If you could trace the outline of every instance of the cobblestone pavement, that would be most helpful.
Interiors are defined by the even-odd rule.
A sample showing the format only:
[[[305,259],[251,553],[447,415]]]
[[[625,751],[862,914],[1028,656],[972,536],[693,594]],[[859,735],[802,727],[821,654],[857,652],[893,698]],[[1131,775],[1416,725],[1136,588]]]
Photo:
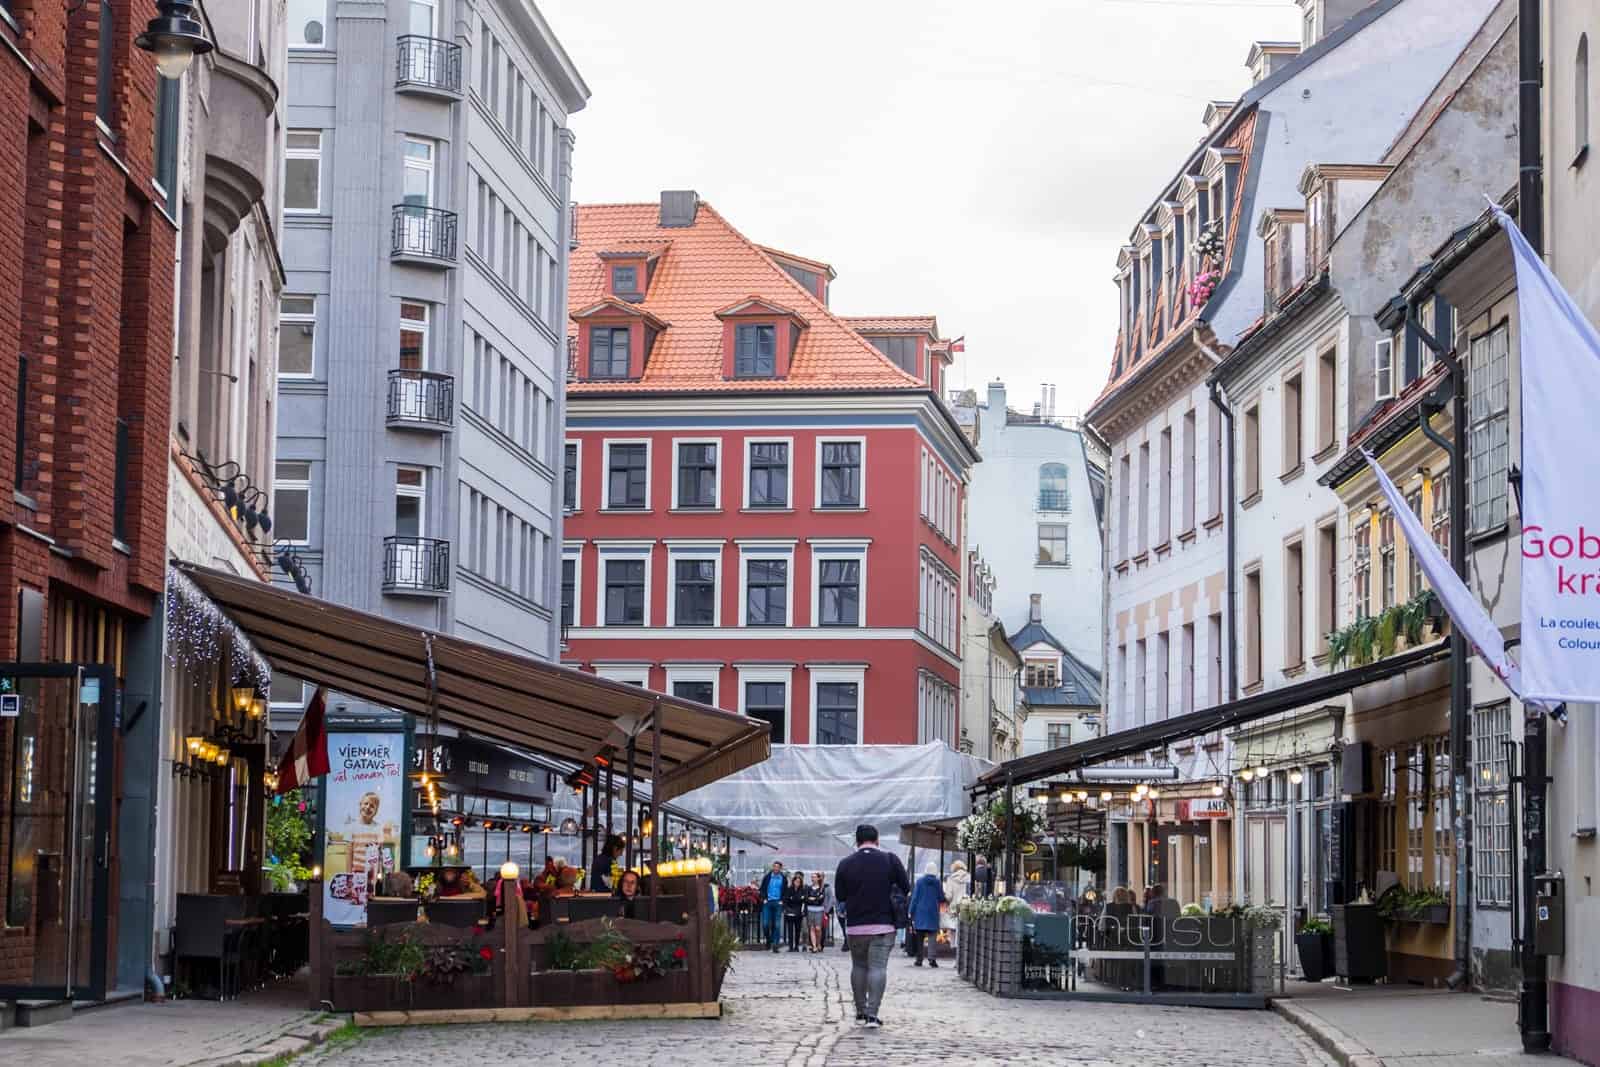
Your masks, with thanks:
[[[413,1027],[371,1031],[354,1045],[316,1051],[295,1061],[295,1067],[370,1067],[446,1063],[485,1065],[534,1060],[639,1065],[861,1065],[881,1066],[937,1063],[1058,1065],[1062,1067],[1196,1067],[1213,1064],[1246,1067],[1293,1067],[1334,1063],[1291,1024],[1269,1012],[997,999],[976,991],[957,977],[952,963],[936,970],[917,967],[898,953],[892,960],[881,1031],[855,1029],[850,999],[848,956],[831,950],[818,955],[741,953],[723,991],[724,1016],[719,1020]]]

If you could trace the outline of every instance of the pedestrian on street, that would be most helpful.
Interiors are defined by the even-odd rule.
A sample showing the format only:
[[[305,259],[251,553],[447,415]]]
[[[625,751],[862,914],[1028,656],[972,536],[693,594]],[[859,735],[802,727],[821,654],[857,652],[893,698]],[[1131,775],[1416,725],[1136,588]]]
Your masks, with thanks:
[[[946,901],[946,895],[939,879],[937,863],[930,861],[926,864],[925,872],[917,881],[910,900],[910,916],[916,951],[916,966],[922,966],[925,961],[934,968],[938,968],[938,962],[931,954],[930,944],[936,940],[940,921],[940,908]]]
[[[888,961],[896,930],[896,914],[891,895],[897,889],[902,896],[911,893],[910,879],[899,857],[878,847],[879,835],[876,827],[864,823],[856,828],[856,851],[841,861],[835,874],[834,887],[840,907],[848,912],[847,939],[852,960],[851,981],[857,1024],[874,1029],[882,1025],[878,1014],[886,986]]]
[[[951,871],[944,882],[944,889],[947,906],[941,920],[941,927],[947,931],[953,948],[956,944],[958,925],[957,907],[970,893],[971,876],[967,871],[965,862],[958,859],[951,864]]]
[[[987,857],[979,854],[976,858],[971,891],[975,897],[986,897],[993,896],[995,891],[995,877],[993,869],[989,866]]]
[[[831,895],[829,888],[825,883],[822,871],[813,872],[811,884],[805,889],[805,932],[809,949],[814,953],[821,952],[825,926],[829,920],[827,913]]]
[[[783,890],[782,899],[784,916],[785,938],[788,950],[792,953],[800,950],[801,940],[801,932],[805,911],[806,886],[803,872],[795,871],[790,877]]]
[[[758,887],[758,898],[762,903],[762,929],[771,952],[778,952],[780,939],[782,935],[782,897],[785,885],[782,862],[774,861],[770,869],[762,878]]]

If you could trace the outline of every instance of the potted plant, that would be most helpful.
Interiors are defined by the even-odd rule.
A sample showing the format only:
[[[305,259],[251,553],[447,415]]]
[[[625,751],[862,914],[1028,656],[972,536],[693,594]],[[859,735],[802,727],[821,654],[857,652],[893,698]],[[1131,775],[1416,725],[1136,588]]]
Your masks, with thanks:
[[[713,918],[710,927],[709,947],[713,968],[713,999],[720,999],[720,993],[726,976],[733,968],[735,955],[740,946],[739,939],[723,916]]]
[[[1412,890],[1396,885],[1387,890],[1378,900],[1379,914],[1389,920],[1439,925],[1448,925],[1450,921],[1450,898],[1448,893],[1439,887],[1430,887]]]
[[[390,936],[384,931],[369,932],[364,943],[362,955],[354,959],[341,961],[336,965],[333,983],[333,997],[336,1008],[342,1012],[384,1010],[410,1006],[414,981],[426,957],[426,949],[406,934]]]
[[[1327,920],[1319,916],[1314,916],[1305,920],[1294,939],[1303,977],[1306,981],[1319,982],[1332,973],[1332,926]]]

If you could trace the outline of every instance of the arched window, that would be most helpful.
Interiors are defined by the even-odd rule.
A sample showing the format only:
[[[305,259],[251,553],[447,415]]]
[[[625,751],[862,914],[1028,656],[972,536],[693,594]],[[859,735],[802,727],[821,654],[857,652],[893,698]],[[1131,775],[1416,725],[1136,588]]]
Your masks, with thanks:
[[[1066,465],[1061,463],[1045,463],[1039,468],[1039,509],[1067,511],[1069,507],[1068,480],[1068,470]]]
[[[1575,162],[1581,162],[1589,143],[1589,52],[1586,34],[1581,34],[1578,45],[1575,64],[1574,79]]]

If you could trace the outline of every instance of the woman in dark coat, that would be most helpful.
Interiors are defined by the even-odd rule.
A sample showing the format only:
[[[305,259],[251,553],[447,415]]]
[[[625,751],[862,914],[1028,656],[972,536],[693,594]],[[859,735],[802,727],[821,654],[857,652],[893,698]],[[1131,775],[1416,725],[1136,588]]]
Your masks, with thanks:
[[[926,865],[924,875],[919,878],[913,889],[909,907],[911,925],[916,941],[916,965],[921,967],[926,959],[930,966],[937,967],[938,963],[930,954],[930,941],[936,937],[939,926],[940,907],[946,900],[943,887],[938,876],[938,865],[931,861]]]
[[[800,950],[801,933],[806,905],[806,890],[803,872],[794,871],[783,890],[782,901],[786,939],[789,952],[796,952]]]

